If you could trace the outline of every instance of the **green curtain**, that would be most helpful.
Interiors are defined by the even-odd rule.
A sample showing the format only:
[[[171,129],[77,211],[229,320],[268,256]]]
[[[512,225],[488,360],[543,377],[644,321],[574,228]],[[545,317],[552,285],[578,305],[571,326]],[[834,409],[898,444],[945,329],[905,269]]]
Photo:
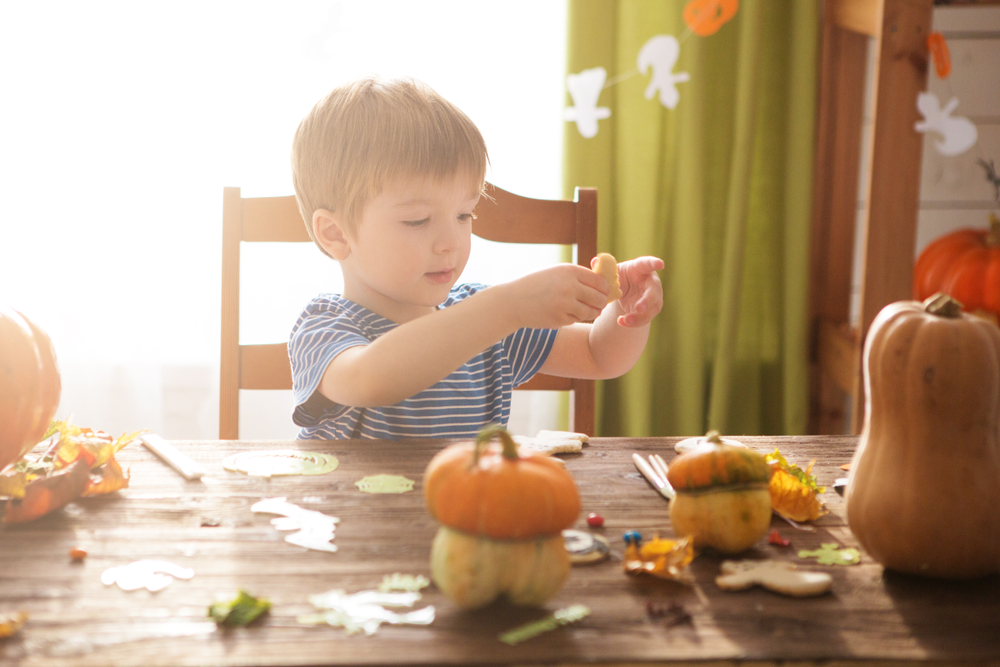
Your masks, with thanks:
[[[598,384],[598,434],[630,436],[703,434],[710,427],[729,434],[804,434],[808,407],[807,314],[809,234],[820,10],[818,0],[743,0],[735,17],[710,36],[691,34],[683,20],[683,0],[569,0],[567,73],[603,66],[609,78],[597,104],[612,111],[593,138],[582,138],[574,123],[565,123],[564,182],[567,198],[578,185],[598,188],[600,249],[622,260],[646,254],[663,258],[664,308],[653,324],[644,357],[626,376]],[[681,43],[675,72],[688,72],[691,80],[676,84],[681,100],[673,111],[644,95],[651,74],[637,72],[637,55],[647,40],[657,35],[674,35]]]

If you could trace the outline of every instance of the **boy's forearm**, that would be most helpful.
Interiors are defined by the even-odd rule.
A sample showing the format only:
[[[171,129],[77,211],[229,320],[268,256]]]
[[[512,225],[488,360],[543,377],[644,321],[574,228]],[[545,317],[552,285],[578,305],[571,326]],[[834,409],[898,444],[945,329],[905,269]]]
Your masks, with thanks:
[[[322,394],[334,402],[359,407],[395,404],[420,392],[446,377],[477,354],[514,332],[518,327],[503,295],[503,286],[496,286],[482,291],[450,307],[413,320],[391,330],[368,345],[345,350],[328,366],[319,388]]]

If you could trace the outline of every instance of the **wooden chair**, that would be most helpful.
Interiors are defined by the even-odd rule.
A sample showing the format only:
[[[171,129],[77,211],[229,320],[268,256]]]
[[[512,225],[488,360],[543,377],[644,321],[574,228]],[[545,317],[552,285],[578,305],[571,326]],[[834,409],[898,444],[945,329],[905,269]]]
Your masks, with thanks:
[[[928,67],[927,37],[931,29],[933,0],[825,0],[820,60],[815,180],[810,263],[810,328],[811,338],[809,433],[859,433],[864,418],[864,401],[861,359],[865,333],[878,312],[890,302],[911,298],[923,137],[913,129],[920,117],[916,106],[917,94],[926,88]],[[872,117],[864,170],[861,165],[866,73],[870,38],[874,38],[874,72],[869,87]],[[852,326],[850,315],[855,239],[860,214],[860,321]],[[864,200],[859,214],[858,199]],[[866,176],[859,186],[859,174]]]
[[[256,390],[292,389],[292,379],[286,343],[242,346],[239,342],[239,287],[241,242],[311,242],[298,209],[295,197],[241,198],[240,188],[225,188],[223,200],[223,248],[219,439],[238,439],[239,389]],[[594,188],[577,188],[575,201],[541,200],[522,197],[488,184],[487,194],[476,207],[473,233],[482,238],[496,242],[577,245],[577,264],[589,267],[597,247],[597,194]],[[570,391],[570,429],[593,435],[595,421],[595,381],[563,378],[539,374],[516,389]]]

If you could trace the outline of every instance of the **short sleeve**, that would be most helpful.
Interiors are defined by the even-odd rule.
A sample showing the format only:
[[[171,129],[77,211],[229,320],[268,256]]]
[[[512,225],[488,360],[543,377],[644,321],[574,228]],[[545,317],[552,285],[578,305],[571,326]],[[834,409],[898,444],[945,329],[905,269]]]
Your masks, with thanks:
[[[550,353],[558,331],[557,329],[520,329],[504,340],[504,346],[511,369],[513,380],[513,387],[519,386],[538,373]]]
[[[372,341],[366,336],[362,325],[351,312],[314,301],[301,316],[293,329],[289,342],[289,355],[292,372],[295,411],[292,418],[298,426],[314,425],[323,419],[334,417],[348,408],[316,395],[319,384],[328,365],[337,355],[349,348],[368,344]]]

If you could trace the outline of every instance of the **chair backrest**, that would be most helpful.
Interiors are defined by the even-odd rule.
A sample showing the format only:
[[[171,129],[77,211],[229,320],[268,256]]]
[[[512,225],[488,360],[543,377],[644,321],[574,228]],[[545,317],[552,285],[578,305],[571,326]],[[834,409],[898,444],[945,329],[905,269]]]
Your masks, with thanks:
[[[239,341],[240,242],[311,242],[294,197],[241,198],[240,188],[225,188],[223,199],[223,235],[219,439],[238,439],[239,389],[258,390],[292,389],[292,378],[286,343],[242,346]],[[487,197],[482,198],[475,211],[472,233],[487,240],[509,243],[576,245],[578,264],[589,268],[597,246],[597,194],[594,188],[577,188],[575,200],[541,200],[518,196],[487,183]],[[570,391],[570,430],[594,435],[595,413],[595,381],[564,378],[539,374],[515,389]]]

